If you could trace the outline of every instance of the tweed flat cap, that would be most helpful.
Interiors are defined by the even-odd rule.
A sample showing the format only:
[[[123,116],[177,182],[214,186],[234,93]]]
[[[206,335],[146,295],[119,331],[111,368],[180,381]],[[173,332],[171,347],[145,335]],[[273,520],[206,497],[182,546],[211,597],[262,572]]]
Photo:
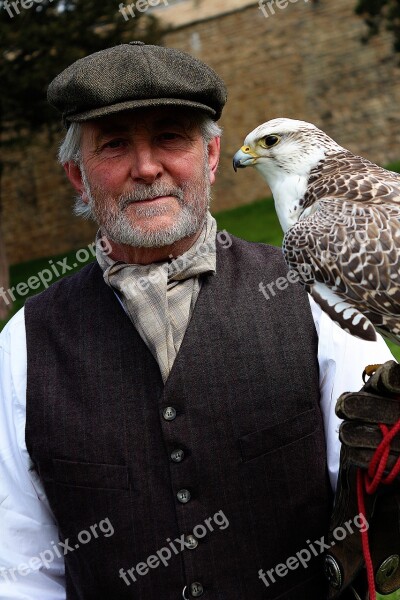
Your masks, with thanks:
[[[70,122],[80,122],[116,113],[124,110],[145,107],[168,106],[187,106],[205,111],[215,120],[219,120],[227,95],[225,85],[216,72],[203,62],[184,52],[175,49],[152,45],[147,45],[142,42],[131,42],[106,49],[87,56],[76,61],[59,74],[48,86],[48,102],[62,113],[63,122],[67,127]]]

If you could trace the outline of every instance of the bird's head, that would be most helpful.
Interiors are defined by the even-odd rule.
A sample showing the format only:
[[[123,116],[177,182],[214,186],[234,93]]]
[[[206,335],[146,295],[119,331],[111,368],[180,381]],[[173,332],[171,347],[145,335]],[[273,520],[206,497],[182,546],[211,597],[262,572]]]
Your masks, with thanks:
[[[236,153],[233,159],[234,170],[254,165],[273,190],[275,180],[281,180],[286,176],[308,177],[311,170],[323,159],[326,154],[343,150],[338,144],[322,131],[312,124],[307,122],[285,118],[277,118],[262,124],[249,133],[244,141],[244,145]]]

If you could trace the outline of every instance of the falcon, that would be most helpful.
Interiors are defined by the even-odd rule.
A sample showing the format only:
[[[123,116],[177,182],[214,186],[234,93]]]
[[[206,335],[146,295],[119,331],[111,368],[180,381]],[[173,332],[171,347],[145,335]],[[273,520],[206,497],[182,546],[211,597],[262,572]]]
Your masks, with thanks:
[[[241,149],[234,156],[233,163],[235,170],[253,165],[269,185],[273,195],[277,214],[284,233],[283,252],[289,268],[300,273],[300,281],[318,304],[337,324],[350,333],[365,340],[376,340],[376,331],[400,345],[400,175],[382,168],[342,147],[316,126],[307,122],[280,117],[262,124],[248,134]]]

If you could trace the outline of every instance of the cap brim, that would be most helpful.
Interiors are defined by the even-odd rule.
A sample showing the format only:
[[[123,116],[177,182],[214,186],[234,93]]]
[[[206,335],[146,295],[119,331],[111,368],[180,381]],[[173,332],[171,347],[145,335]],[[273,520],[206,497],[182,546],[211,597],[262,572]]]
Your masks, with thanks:
[[[169,98],[158,98],[154,99],[148,99],[127,101],[113,105],[101,107],[80,113],[69,115],[63,115],[63,120],[66,125],[73,122],[82,122],[118,113],[127,110],[145,108],[169,106],[187,107],[203,111],[209,115],[214,119],[218,118],[216,111],[210,107],[201,103],[183,99]]]

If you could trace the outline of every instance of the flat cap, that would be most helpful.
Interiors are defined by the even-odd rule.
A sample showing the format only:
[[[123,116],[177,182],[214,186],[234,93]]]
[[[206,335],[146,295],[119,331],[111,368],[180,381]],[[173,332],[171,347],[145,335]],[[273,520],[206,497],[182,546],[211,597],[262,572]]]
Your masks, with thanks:
[[[116,46],[94,53],[76,61],[59,74],[48,86],[48,102],[62,113],[63,122],[67,127],[70,122],[80,122],[116,113],[125,110],[144,107],[171,106],[184,106],[198,109],[206,112],[215,120],[219,120],[227,95],[225,85],[216,72],[206,64],[187,53],[175,49],[135,42]]]

